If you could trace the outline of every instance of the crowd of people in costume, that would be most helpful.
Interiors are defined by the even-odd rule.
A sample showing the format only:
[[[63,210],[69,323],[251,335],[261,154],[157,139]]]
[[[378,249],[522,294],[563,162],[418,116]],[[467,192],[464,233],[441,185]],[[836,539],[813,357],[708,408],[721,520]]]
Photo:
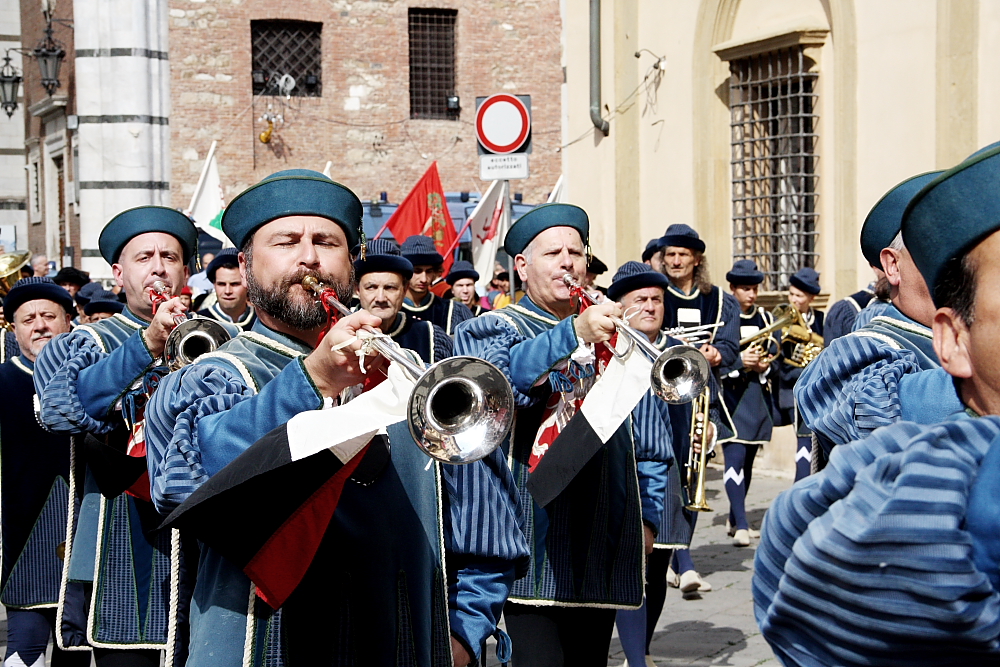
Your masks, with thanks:
[[[9,620],[5,667],[44,666],[47,645],[54,640],[53,664],[107,667],[345,665],[455,667],[486,664],[487,639],[495,639],[497,660],[519,667],[604,667],[615,627],[629,665],[653,665],[649,647],[672,585],[687,599],[713,591],[691,556],[699,505],[691,481],[699,456],[718,460],[729,505],[725,530],[734,549],[757,545],[752,604],[762,633],[784,665],[992,664],[1000,654],[1000,420],[1000,374],[997,370],[993,258],[1000,245],[1000,146],[989,146],[950,170],[918,175],[889,190],[864,220],[860,246],[876,277],[870,286],[820,311],[813,306],[822,284],[813,266],[782,272],[739,257],[716,286],[708,271],[706,241],[688,224],[673,224],[598,286],[610,269],[590,252],[591,220],[581,207],[560,203],[537,206],[513,223],[502,246],[514,271],[497,268],[486,294],[473,264],[456,260],[448,271],[431,237],[365,240],[360,199],[347,187],[308,169],[276,172],[232,199],[220,223],[231,244],[190,271],[198,252],[198,229],[181,211],[150,205],[123,211],[106,223],[98,245],[113,274],[114,291],[69,266],[50,278],[46,260],[10,288],[3,301],[0,425],[1,600]],[[501,373],[513,397],[511,427],[500,447],[472,461],[453,463],[424,456],[423,433],[412,427],[398,369],[373,340],[428,368],[457,355],[486,361]],[[705,404],[664,400],[647,379],[614,380],[630,358],[623,326],[659,353],[691,348],[705,366]],[[795,484],[772,504],[761,525],[751,525],[746,507],[755,459],[783,424],[795,429]],[[203,327],[179,343],[175,335],[188,323],[211,320],[215,338],[191,363],[175,364],[171,349],[207,338]],[[762,288],[777,281],[786,287],[774,312],[758,304]],[[458,413],[439,395],[430,417],[446,422]]]

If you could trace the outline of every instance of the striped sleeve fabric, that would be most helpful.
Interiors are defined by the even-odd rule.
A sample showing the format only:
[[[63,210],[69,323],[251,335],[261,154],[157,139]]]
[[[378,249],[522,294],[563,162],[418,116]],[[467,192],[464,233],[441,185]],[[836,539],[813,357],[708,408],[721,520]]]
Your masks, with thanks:
[[[909,350],[898,350],[878,339],[866,336],[850,335],[836,340],[803,371],[793,389],[799,412],[807,427],[838,445],[864,438],[875,429],[899,421],[901,413],[898,385],[904,375],[920,371],[916,356]]]
[[[443,359],[448,357],[453,356],[454,341],[442,328],[436,325],[432,325],[433,329],[433,343],[435,351],[435,361]]]
[[[648,391],[636,406],[632,413],[633,432],[643,520],[658,534],[661,529],[669,468],[675,461],[669,418],[668,405]]]
[[[719,328],[714,339],[713,344],[719,352],[722,358],[719,368],[719,372],[724,375],[731,371],[742,367],[739,345],[740,335],[740,305],[733,296],[727,293],[722,293],[723,301],[721,315],[722,324]]]
[[[776,499],[767,513],[756,558],[753,591],[756,619],[765,637],[785,665],[886,665],[997,664],[1000,633],[1000,594],[991,587],[988,576],[974,565],[972,538],[964,524],[972,483],[991,442],[1000,434],[1000,418],[959,419],[930,427],[904,422],[882,429],[867,439],[834,449],[827,468],[799,483]]]
[[[855,321],[859,312],[852,302],[844,299],[833,304],[827,314],[825,319],[824,330],[824,340],[827,347],[833,341],[851,332]]]

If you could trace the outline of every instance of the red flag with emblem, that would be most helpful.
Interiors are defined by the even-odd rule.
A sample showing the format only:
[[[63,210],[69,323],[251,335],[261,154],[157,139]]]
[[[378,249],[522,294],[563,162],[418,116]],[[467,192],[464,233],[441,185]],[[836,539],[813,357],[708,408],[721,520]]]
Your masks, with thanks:
[[[406,197],[385,225],[399,244],[412,235],[424,235],[432,238],[438,251],[444,258],[443,271],[446,276],[453,262],[453,254],[447,252],[457,238],[457,234],[448,209],[436,162],[433,162],[425,173]]]

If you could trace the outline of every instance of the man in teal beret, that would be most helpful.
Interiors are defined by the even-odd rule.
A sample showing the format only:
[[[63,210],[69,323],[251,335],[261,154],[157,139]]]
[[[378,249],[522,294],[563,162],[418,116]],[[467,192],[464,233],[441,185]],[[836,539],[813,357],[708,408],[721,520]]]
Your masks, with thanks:
[[[320,519],[306,511],[286,519],[299,538],[329,536],[311,550],[290,548],[274,560],[239,560],[223,529],[196,534],[202,546],[191,617],[190,667],[233,667],[260,662],[277,636],[290,664],[394,666],[403,654],[432,667],[460,667],[480,658],[487,637],[497,632],[498,614],[514,577],[515,563],[526,551],[518,525],[519,509],[501,451],[469,465],[428,467],[404,422],[399,422],[348,461],[356,473],[331,496],[328,477],[315,497],[331,503]],[[307,276],[318,279],[346,303],[355,289],[351,250],[361,242],[362,207],[351,190],[314,171],[291,170],[275,173],[237,196],[225,211],[221,227],[240,251],[240,268],[258,318],[251,329],[195,363],[167,376],[149,404],[147,427],[153,500],[161,514],[171,513],[213,478],[225,479],[265,446],[277,440],[291,417],[338,403],[356,388],[372,386],[385,376],[387,361],[372,350],[362,356],[358,331],[379,331],[384,319],[365,310],[342,317],[331,327],[326,307],[301,282]],[[284,483],[269,482],[267,493],[282,496],[300,493],[303,481],[287,472]],[[330,452],[301,459],[316,469]],[[248,509],[239,519],[255,525],[261,514]],[[273,544],[297,543],[282,531]],[[284,582],[279,595],[270,585],[274,575]],[[428,547],[426,535],[441,535]]]
[[[753,587],[756,615],[763,634],[785,665],[959,664],[992,665],[1000,658],[1000,513],[996,499],[1000,478],[1000,381],[996,351],[1000,335],[1000,195],[1000,146],[979,152],[931,181],[911,197],[902,218],[902,237],[938,308],[933,319],[933,347],[958,401],[955,409],[945,386],[927,388],[922,379],[940,371],[913,372],[881,384],[879,393],[916,393],[915,402],[889,402],[883,410],[895,424],[878,429],[862,440],[835,447],[827,468],[778,497],[769,509],[756,559]]]
[[[147,665],[159,662],[159,649],[175,650],[169,643],[179,612],[167,596],[149,597],[149,586],[171,588],[170,568],[179,566],[179,555],[172,554],[170,533],[158,530],[145,469],[143,432],[144,408],[150,392],[167,369],[159,361],[176,316],[185,310],[176,297],[188,279],[187,262],[196,250],[197,232],[191,220],[178,210],[156,206],[144,206],[124,211],[110,220],[99,237],[99,248],[127,299],[124,312],[53,338],[36,359],[34,379],[40,404],[40,421],[50,431],[75,434],[77,460],[87,461],[86,475],[74,476],[72,487],[83,497],[74,537],[66,546],[69,580],[92,583],[92,607],[150,621],[141,627],[124,627],[111,614],[91,614],[88,621],[97,663]],[[166,300],[155,312],[149,291],[157,281],[166,286]],[[132,541],[97,540],[99,535],[133,535]],[[62,639],[64,645],[80,644],[83,637]]]
[[[516,582],[504,611],[506,627],[513,641],[513,666],[543,665],[605,666],[617,608],[639,608],[644,594],[643,559],[652,549],[663,510],[667,462],[673,457],[666,439],[649,437],[628,418],[596,454],[583,448],[568,424],[595,383],[594,348],[612,337],[616,330],[610,316],[623,313],[620,304],[609,302],[583,309],[563,279],[567,274],[580,284],[586,275],[590,219],[581,207],[565,204],[545,204],[526,213],[510,228],[504,243],[524,284],[525,295],[515,304],[485,313],[458,326],[455,352],[488,360],[510,377],[518,410],[509,445],[513,471],[521,498],[531,498],[526,525],[528,543],[532,551],[528,575]],[[650,474],[637,466],[637,460],[660,463]],[[644,534],[645,545],[629,537]]]

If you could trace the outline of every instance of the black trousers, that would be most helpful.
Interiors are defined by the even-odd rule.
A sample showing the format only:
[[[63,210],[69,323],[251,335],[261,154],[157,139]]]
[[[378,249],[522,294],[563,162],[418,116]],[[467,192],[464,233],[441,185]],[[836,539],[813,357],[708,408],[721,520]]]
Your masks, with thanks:
[[[647,625],[646,632],[646,654],[650,655],[650,645],[657,622],[663,609],[667,592],[667,571],[670,566],[674,550],[666,549],[654,549],[652,554],[647,556],[646,577],[646,598],[647,612],[646,621]]]
[[[582,607],[540,607],[507,602],[504,607],[506,630],[511,638],[513,646],[511,665],[515,667],[607,667],[610,643],[617,610]]]

